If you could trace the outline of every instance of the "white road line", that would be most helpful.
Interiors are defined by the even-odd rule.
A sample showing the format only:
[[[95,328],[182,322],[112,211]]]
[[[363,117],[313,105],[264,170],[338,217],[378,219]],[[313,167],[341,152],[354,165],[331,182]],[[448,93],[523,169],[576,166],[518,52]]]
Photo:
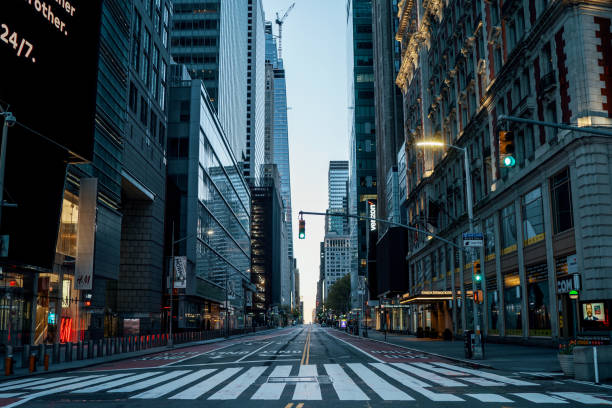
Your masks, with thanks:
[[[323,332],[332,338],[341,342],[347,345],[364,354],[370,358],[381,363],[384,363],[384,361],[372,355],[352,344],[344,340],[334,336],[330,334],[326,331]]]
[[[464,372],[471,374],[475,376],[486,378],[491,380],[496,381],[502,382],[508,384],[522,386],[536,386],[539,384],[519,380],[513,379],[495,374],[477,370],[470,369],[444,363],[436,362],[432,364],[453,370]]]
[[[81,377],[81,381],[87,378],[96,377],[87,381],[71,384],[65,385],[61,387],[53,389],[30,394],[23,398],[11,404],[5,406],[4,408],[12,408],[26,403],[37,398],[45,396],[73,390],[78,388],[85,387],[125,376],[130,375],[130,373],[124,373],[101,377],[99,376],[91,376]]]
[[[577,380],[573,379],[569,379],[565,381],[567,381],[576,383],[581,384],[593,386],[608,389],[612,389],[612,385],[600,384],[596,384],[592,382],[586,381]]]
[[[164,367],[173,366],[176,364],[204,355],[233,346],[238,344],[233,342],[226,345],[194,355],[175,361],[166,364],[159,367]]]
[[[130,385],[124,387],[112,389],[106,392],[113,393],[124,393],[136,391],[167,381],[190,372],[190,370],[176,370],[163,375]]]
[[[430,387],[430,385],[408,375],[385,364],[377,363],[371,363],[371,365],[375,367],[390,377],[401,383],[405,386],[424,396],[433,401],[439,402],[444,401],[448,402],[453,401],[465,401],[462,399],[452,394],[437,393],[428,390],[424,387]]]
[[[287,383],[283,382],[278,382],[276,383],[268,383],[262,384],[259,388],[251,398],[253,400],[279,400]],[[290,376],[292,367],[291,365],[283,365],[279,366],[276,366],[272,372],[268,377],[286,377]]]
[[[557,397],[549,396],[544,394],[538,393],[514,393],[511,395],[515,395],[534,403],[558,404],[567,404],[568,402]]]
[[[410,401],[414,399],[410,396],[389,383],[377,375],[367,367],[360,363],[350,363],[346,365],[352,369],[366,384],[384,400]]]
[[[159,371],[155,372],[148,372],[122,378],[121,379],[85,388],[72,391],[72,393],[92,393],[113,388],[147,378],[151,377],[155,375],[161,374],[164,372]]]
[[[210,400],[223,400],[236,399],[266,371],[267,367],[263,366],[258,367],[252,367],[238,377],[229,384],[208,398]]]
[[[421,362],[416,362],[418,363],[411,363],[411,365],[426,369],[442,374],[449,376],[467,376],[468,374],[466,373],[450,370],[439,367],[436,367],[430,364]]]
[[[240,362],[250,356],[256,353],[262,349],[268,346],[274,342],[268,342],[263,346],[252,352],[246,355],[235,361],[236,363],[239,362]]]
[[[0,387],[0,391],[4,391],[18,389],[25,389],[31,386],[38,385],[55,381],[58,381],[72,378],[74,377],[56,377],[52,378],[38,379],[34,380],[30,379],[25,381],[23,381],[19,384],[12,384],[14,385]]]
[[[409,373],[425,379],[445,387],[466,387],[467,385],[454,380],[442,377],[434,373],[426,371],[408,364],[402,363],[393,363],[392,365],[405,371]]]
[[[340,400],[354,400],[358,401],[369,400],[367,396],[355,383],[338,364],[324,364],[325,369],[331,378],[332,384]]]
[[[170,397],[170,399],[185,399],[189,400],[196,399],[228,379],[242,370],[242,367],[235,367],[231,368],[227,368],[213,376],[175,395]]]
[[[243,364],[259,363],[268,362],[280,362],[297,361],[301,361],[301,359],[292,359],[282,358],[282,356],[279,356],[280,358],[268,360],[258,360],[244,361]],[[220,362],[218,363],[210,363],[192,364],[178,365],[172,367],[199,367],[203,366],[222,365],[227,365],[236,364],[236,362]]]
[[[203,369],[193,373],[157,387],[131,397],[129,399],[151,399],[158,398],[162,396],[177,390],[184,386],[189,384],[217,370],[213,369]]]
[[[12,386],[14,385],[43,380],[47,379],[49,378],[41,377],[36,377],[32,378],[28,378],[10,381],[8,382],[0,383],[0,389],[4,389],[8,386]]]
[[[474,398],[480,401],[481,402],[493,402],[510,403],[515,402],[511,400],[502,396],[495,394],[464,394],[470,397]]]
[[[612,405],[611,401],[595,397],[584,393],[572,392],[552,392],[550,393],[570,400],[571,400],[585,404],[595,404],[608,405]]]
[[[465,381],[481,386],[486,386],[484,387],[493,386],[506,386],[506,384],[504,383],[499,382],[491,381],[487,379],[479,377],[463,377],[462,380]]]
[[[318,382],[302,382],[296,384],[295,389],[293,396],[293,400],[320,400],[322,399],[320,387]],[[301,365],[299,371],[298,376],[303,377],[318,377],[316,365]]]
[[[82,381],[87,379],[91,379],[100,377],[103,375],[91,375],[83,377],[75,377],[56,382],[46,382],[45,384],[33,386],[32,387],[28,386],[22,387],[25,389],[40,390],[44,390],[73,383]],[[128,375],[130,374],[125,374]]]
[[[0,393],[0,398],[11,398],[19,396],[25,393],[21,392],[18,392],[20,393]]]

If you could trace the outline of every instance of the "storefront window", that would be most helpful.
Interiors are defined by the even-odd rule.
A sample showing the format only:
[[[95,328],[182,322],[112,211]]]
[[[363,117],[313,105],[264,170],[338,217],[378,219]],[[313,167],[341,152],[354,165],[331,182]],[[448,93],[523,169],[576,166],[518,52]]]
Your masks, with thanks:
[[[501,211],[501,234],[502,254],[506,254],[514,251],[517,249],[516,242],[516,222],[515,215],[514,204],[510,204]]]
[[[488,261],[495,258],[495,234],[494,217],[492,216],[485,220],[485,260]]]
[[[525,195],[522,200],[523,232],[524,245],[526,246],[540,241],[544,239],[544,229],[543,210],[541,188],[538,187]]]
[[[76,258],[77,254],[77,231],[79,207],[78,202],[78,197],[68,191],[64,191],[64,196],[60,221],[59,232],[56,251],[61,254]]]
[[[517,271],[515,272],[504,276],[504,311],[505,331],[506,335],[522,335],[522,321],[521,292],[520,279]]]
[[[499,292],[497,289],[497,281],[494,275],[487,277],[486,285],[487,291],[487,320],[488,334],[499,335],[499,315],[500,303]]]
[[[551,195],[553,218],[553,231],[555,234],[573,228],[572,201],[569,175],[569,171],[567,168],[554,176],[550,180]]]
[[[526,272],[528,283],[528,300],[529,336],[551,336],[550,309],[549,307],[550,299],[548,287],[548,278],[547,263],[535,265],[526,267]]]

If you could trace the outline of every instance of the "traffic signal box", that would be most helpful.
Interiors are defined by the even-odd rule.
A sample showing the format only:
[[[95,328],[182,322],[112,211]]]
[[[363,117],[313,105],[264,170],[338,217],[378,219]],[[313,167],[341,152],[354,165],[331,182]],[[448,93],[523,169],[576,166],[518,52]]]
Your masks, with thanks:
[[[500,166],[510,168],[515,166],[516,162],[514,155],[515,153],[515,143],[514,136],[513,132],[509,131],[499,131],[499,146],[500,162]]]
[[[299,221],[299,239],[305,239],[305,220],[301,219]]]
[[[474,302],[477,304],[482,304],[483,302],[483,290],[479,290],[481,289],[474,291]]]
[[[481,265],[479,260],[475,261],[474,260],[473,269],[474,276],[474,280],[476,283],[480,283],[482,282]]]

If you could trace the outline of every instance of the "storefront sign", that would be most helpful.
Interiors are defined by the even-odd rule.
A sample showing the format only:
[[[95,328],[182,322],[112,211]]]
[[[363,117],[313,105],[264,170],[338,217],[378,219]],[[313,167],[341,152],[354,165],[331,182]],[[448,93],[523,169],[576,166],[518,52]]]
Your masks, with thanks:
[[[187,260],[186,256],[179,256],[174,258],[174,269],[175,267],[174,276],[174,288],[186,288],[187,272]]]
[[[570,275],[569,277],[565,277],[557,280],[557,293],[560,294],[564,294],[568,293],[573,290],[575,290],[574,285],[573,279]]]
[[[79,204],[78,226],[77,233],[77,256],[75,266],[74,288],[77,290],[92,290],[93,276],[95,235],[96,221],[97,187],[97,178],[82,178],[80,181]]]
[[[578,273],[577,259],[577,255],[575,254],[573,255],[567,256],[567,272],[570,274],[574,274]]]
[[[581,346],[587,346],[608,345],[612,342],[610,336],[600,335],[598,336],[577,336],[576,341],[576,345]]]

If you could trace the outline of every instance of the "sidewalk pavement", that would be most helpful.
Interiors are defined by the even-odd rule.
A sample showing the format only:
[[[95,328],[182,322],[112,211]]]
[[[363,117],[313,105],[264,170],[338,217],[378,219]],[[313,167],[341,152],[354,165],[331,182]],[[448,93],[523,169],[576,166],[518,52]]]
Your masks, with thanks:
[[[469,360],[465,358],[463,340],[446,341],[439,339],[429,339],[417,338],[412,335],[404,335],[387,333],[387,342],[393,344],[420,351],[445,357],[450,359],[488,367],[504,371],[519,372],[561,372],[556,349],[537,346],[528,346],[513,344],[507,344],[485,343],[485,360]],[[384,341],[384,333],[373,330],[368,330],[368,337],[373,340]]]
[[[48,373],[54,373],[81,369],[106,363],[126,360],[137,357],[176,350],[184,348],[213,343],[245,337],[269,333],[276,330],[280,330],[285,328],[273,328],[275,329],[264,330],[257,332],[231,336],[227,338],[223,337],[207,340],[182,343],[176,344],[172,347],[168,346],[162,346],[131,352],[109,355],[90,359],[76,360],[49,365],[49,370],[46,372],[42,366],[36,365],[36,372],[29,372],[29,368],[14,368],[14,374],[8,376],[0,375],[0,381],[11,380],[33,376],[37,376]]]

